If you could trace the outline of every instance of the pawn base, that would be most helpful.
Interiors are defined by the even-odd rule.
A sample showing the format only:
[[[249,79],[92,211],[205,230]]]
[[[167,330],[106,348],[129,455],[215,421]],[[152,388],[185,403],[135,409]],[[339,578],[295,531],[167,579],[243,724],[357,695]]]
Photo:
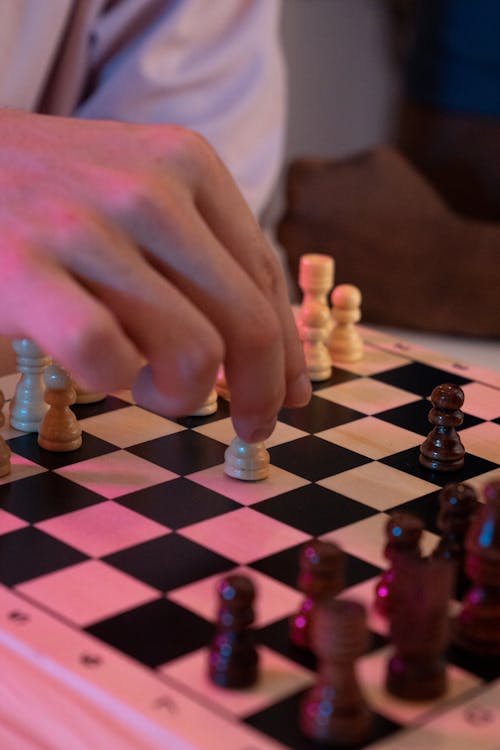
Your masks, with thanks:
[[[67,452],[76,450],[80,448],[82,444],[82,436],[80,435],[71,440],[65,441],[58,441],[55,439],[50,440],[40,435],[38,437],[38,445],[43,449],[54,452]]]
[[[446,692],[447,684],[446,663],[441,659],[437,659],[429,663],[409,661],[395,655],[389,662],[386,679],[386,688],[389,693],[405,700],[416,701],[432,700],[441,696]]]
[[[420,452],[419,459],[419,463],[424,467],[432,471],[449,472],[460,470],[464,465],[464,457],[448,461],[445,461],[433,458],[429,458]]]

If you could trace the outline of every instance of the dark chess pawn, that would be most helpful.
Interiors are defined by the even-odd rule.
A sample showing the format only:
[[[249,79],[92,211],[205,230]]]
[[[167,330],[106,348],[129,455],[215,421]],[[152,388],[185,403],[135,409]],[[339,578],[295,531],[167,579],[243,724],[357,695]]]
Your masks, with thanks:
[[[401,512],[392,514],[386,525],[385,531],[387,540],[383,556],[390,562],[389,568],[383,573],[376,586],[376,593],[374,605],[377,612],[384,616],[389,616],[392,602],[392,583],[394,576],[394,561],[397,555],[402,555],[417,558],[421,558],[420,543],[424,525],[420,518],[408,513]]]
[[[209,675],[212,682],[221,687],[230,688],[246,688],[256,683],[258,675],[258,654],[255,646],[254,633],[250,627],[254,620],[253,604],[255,597],[255,589],[251,579],[241,575],[228,575],[218,583],[219,608],[215,636],[211,645],[209,660]]]
[[[336,544],[317,540],[313,540],[303,546],[300,553],[298,587],[305,595],[299,611],[290,618],[289,629],[290,638],[294,645],[304,648],[310,648],[310,624],[313,611],[316,603],[337,594],[344,587],[344,554]]]
[[[433,557],[442,558],[452,561],[456,566],[456,592],[462,592],[467,581],[464,568],[465,564],[465,537],[472,521],[477,512],[480,505],[473,487],[464,483],[450,483],[444,487],[439,496],[439,502],[440,508],[437,520],[437,526],[443,534],[432,554]]]
[[[464,393],[458,385],[452,384],[442,384],[433,389],[430,399],[433,407],[430,411],[428,418],[430,423],[435,425],[420,448],[419,460],[421,465],[434,471],[455,471],[463,467],[465,450],[456,429],[463,421],[463,414],[461,410],[464,400]]]
[[[492,655],[500,655],[500,479],[487,485],[484,491],[485,502],[472,522],[466,537],[466,574],[473,584],[464,597],[462,609],[454,623],[454,641],[460,646],[473,652]]]
[[[365,609],[359,602],[337,599],[330,599],[317,603],[311,627],[311,646],[318,659],[318,683],[304,695],[300,707],[299,719],[301,731],[311,740],[333,746],[340,746],[364,743],[369,737],[372,725],[372,715],[361,692],[355,671],[355,660],[365,652],[368,644],[368,634]]]
[[[395,560],[392,587],[394,603],[390,613],[390,633],[395,652],[387,664],[386,687],[391,694],[407,700],[432,700],[442,695],[447,689],[446,663],[444,657],[450,635],[448,605],[454,581],[454,566],[447,560],[431,558],[425,559],[399,556]]]

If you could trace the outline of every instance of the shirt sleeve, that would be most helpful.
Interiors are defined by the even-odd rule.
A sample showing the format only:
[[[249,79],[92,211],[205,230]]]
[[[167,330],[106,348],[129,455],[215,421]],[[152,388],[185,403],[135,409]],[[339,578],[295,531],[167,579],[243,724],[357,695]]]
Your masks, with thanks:
[[[92,37],[91,79],[93,83],[90,92],[74,114],[84,118],[114,119],[135,122],[180,124],[201,133],[217,151],[233,175],[254,213],[258,214],[267,202],[281,166],[286,115],[285,74],[279,39],[280,0],[226,0],[212,4],[205,0],[170,0],[159,17],[147,28],[121,42],[109,32],[110,24],[105,15],[96,22]]]

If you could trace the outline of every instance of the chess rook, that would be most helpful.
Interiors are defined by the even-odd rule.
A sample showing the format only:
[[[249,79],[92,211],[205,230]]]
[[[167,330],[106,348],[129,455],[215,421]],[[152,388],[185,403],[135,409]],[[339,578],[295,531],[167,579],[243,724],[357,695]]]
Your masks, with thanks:
[[[4,438],[0,434],[0,477],[9,474],[11,470],[10,456],[11,452],[9,447]],[[3,392],[0,389],[0,429],[3,427],[5,420],[3,413],[3,409],[5,401]]]
[[[420,448],[419,462],[426,468],[436,471],[448,472],[457,470],[463,467],[465,450],[456,429],[463,421],[463,414],[461,410],[464,400],[464,394],[461,388],[455,384],[442,384],[433,389],[430,399],[433,407],[429,413],[429,422],[435,425]]]
[[[355,660],[367,650],[368,636],[365,609],[360,603],[348,600],[330,599],[319,603],[316,608],[311,630],[311,646],[318,659],[318,682],[304,697],[301,703],[299,719],[301,731],[311,740],[333,746],[341,746],[361,743],[368,739],[372,725],[372,715],[361,692],[355,671]]]
[[[384,616],[388,616],[393,602],[392,591],[392,585],[395,573],[394,568],[394,561],[398,555],[420,558],[421,554],[419,545],[424,526],[422,521],[417,517],[408,513],[397,512],[392,514],[386,525],[386,543],[384,555],[390,564],[389,568],[383,573],[376,587],[375,609]]]
[[[310,629],[315,607],[318,603],[337,594],[344,587],[344,554],[336,544],[313,539],[302,547],[299,560],[300,570],[298,581],[298,586],[305,596],[299,611],[290,618],[289,630],[290,638],[293,644],[302,648],[310,648]]]
[[[228,575],[219,582],[217,589],[219,605],[215,636],[210,649],[209,660],[209,674],[211,681],[220,687],[231,688],[246,688],[256,683],[258,676],[258,655],[255,645],[253,632],[250,627],[254,620],[253,604],[255,597],[255,589],[251,579],[242,575]]]
[[[303,299],[297,320],[299,334],[304,348],[304,354],[309,375],[313,382],[327,380],[331,375],[331,364],[330,357],[326,344],[331,330],[331,318],[328,303],[328,293],[333,284],[334,262],[330,256],[319,254],[305,254],[300,258],[299,277],[299,285],[303,293]]]
[[[360,290],[355,286],[348,284],[336,286],[331,295],[333,325],[328,342],[328,347],[332,360],[342,363],[348,363],[360,360],[363,355],[363,339],[355,324],[362,318],[360,308],[362,299]]]
[[[22,374],[17,385],[14,398],[11,404],[10,423],[15,429],[27,432],[37,432],[48,409],[48,406],[44,399],[45,386],[43,376],[46,367],[50,364],[51,360],[33,341],[26,339],[19,339],[12,342],[17,359],[17,369]]]
[[[472,584],[464,599],[462,608],[454,624],[454,641],[467,650],[481,654],[500,656],[500,479],[487,485],[484,492],[485,503],[472,522],[466,537],[466,573]]]
[[[78,449],[82,443],[82,432],[75,415],[69,407],[75,403],[76,397],[71,378],[65,370],[56,364],[48,366],[45,371],[44,378],[46,388],[45,393],[45,399],[49,408],[40,426],[38,438],[38,444],[44,449],[57,452],[64,452]]]

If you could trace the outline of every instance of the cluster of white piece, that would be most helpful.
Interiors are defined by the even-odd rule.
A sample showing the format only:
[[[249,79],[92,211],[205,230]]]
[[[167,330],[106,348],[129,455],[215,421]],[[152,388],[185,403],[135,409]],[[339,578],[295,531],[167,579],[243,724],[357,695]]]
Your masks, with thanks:
[[[328,255],[311,253],[301,256],[299,271],[299,285],[303,293],[303,298],[297,319],[298,331],[303,344],[306,363],[310,377],[313,382],[328,380],[331,376],[333,364],[351,363],[361,359],[363,352],[363,343],[361,335],[355,324],[361,319],[361,294],[358,288],[349,284],[339,285],[332,290],[330,298],[332,310],[328,303],[328,296],[334,284],[334,259]]]

